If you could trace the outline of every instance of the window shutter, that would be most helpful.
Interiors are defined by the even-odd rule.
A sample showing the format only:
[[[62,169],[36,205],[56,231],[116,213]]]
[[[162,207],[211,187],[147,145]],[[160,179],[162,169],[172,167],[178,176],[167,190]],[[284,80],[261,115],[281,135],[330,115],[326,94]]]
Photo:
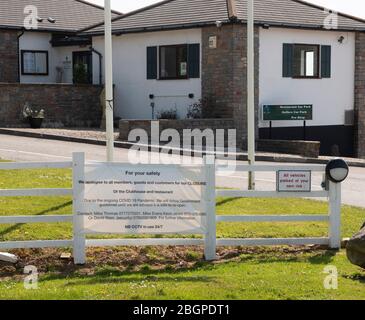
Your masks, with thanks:
[[[323,45],[325,46],[321,46],[321,77],[324,78],[330,78],[331,76],[331,46]]]
[[[188,47],[188,70],[189,78],[199,78],[200,76],[200,44],[189,44]]]
[[[293,75],[293,48],[294,48],[293,44],[283,44],[283,77],[292,77]]]
[[[157,48],[156,46],[154,47],[147,47],[147,79],[157,79]]]

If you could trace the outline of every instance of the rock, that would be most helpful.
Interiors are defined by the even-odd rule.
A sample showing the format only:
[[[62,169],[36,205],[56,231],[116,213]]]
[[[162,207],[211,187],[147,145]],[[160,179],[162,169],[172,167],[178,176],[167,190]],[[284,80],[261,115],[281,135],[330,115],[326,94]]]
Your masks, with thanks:
[[[60,257],[61,260],[70,260],[72,257],[71,253],[62,253]]]
[[[18,257],[12,254],[8,253],[1,253],[0,251],[0,261],[16,264],[15,263],[19,262],[18,261]]]
[[[347,256],[351,263],[355,265],[359,266],[365,269],[365,224],[362,229],[350,239],[346,246]]]

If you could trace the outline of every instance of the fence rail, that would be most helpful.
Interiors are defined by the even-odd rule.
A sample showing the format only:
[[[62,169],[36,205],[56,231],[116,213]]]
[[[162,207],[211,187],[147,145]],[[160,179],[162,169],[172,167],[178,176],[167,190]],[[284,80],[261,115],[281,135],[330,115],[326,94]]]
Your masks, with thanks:
[[[242,198],[325,198],[329,196],[328,191],[322,191],[300,192],[287,192],[265,191],[251,191],[229,190],[217,190],[215,195],[219,197]]]
[[[4,163],[0,163],[0,170],[11,170],[30,169],[60,169],[71,168],[72,166],[72,162],[6,162]]]
[[[218,222],[298,222],[319,221],[329,221],[329,215],[217,215],[216,220]]]
[[[81,227],[75,215],[17,216],[0,216],[0,224],[47,223],[69,222],[73,223],[73,240],[46,240],[24,241],[12,241],[0,242],[0,248],[5,249],[58,247],[73,247],[75,263],[85,264],[85,247],[112,246],[144,246],[148,245],[167,246],[202,245],[205,249],[205,256],[207,260],[214,260],[216,256],[216,246],[257,246],[280,245],[327,245],[332,248],[340,248],[340,239],[341,185],[330,182],[328,190],[295,193],[291,192],[263,191],[217,190],[215,179],[217,172],[223,172],[220,165],[210,164],[206,161],[203,168],[205,174],[207,185],[203,196],[207,214],[206,231],[202,239],[190,238],[156,238],[148,239],[144,238],[132,239],[87,239],[81,231]],[[299,215],[216,215],[216,196],[220,197],[243,198],[329,198],[329,215],[314,214]],[[270,238],[248,239],[216,239],[216,224],[222,222],[234,223],[239,222],[308,222],[310,221],[329,222],[329,236],[321,238],[310,237],[306,238]],[[80,204],[77,196],[81,192],[77,188],[77,181],[84,179],[84,168],[85,164],[84,153],[74,153],[72,162],[5,163],[0,163],[0,170],[38,169],[45,168],[63,169],[68,168],[73,168],[73,189],[32,189],[0,190],[0,197],[37,196],[60,196],[73,195],[73,212],[76,212]],[[320,165],[296,166],[274,165],[238,165],[236,170],[248,172],[273,172],[281,170],[306,170],[314,172],[325,172],[325,166]]]

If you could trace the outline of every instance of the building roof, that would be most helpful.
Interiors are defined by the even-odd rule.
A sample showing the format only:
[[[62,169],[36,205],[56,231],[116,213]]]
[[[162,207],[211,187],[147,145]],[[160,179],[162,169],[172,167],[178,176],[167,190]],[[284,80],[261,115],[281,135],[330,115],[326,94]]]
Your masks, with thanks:
[[[219,20],[226,23],[234,21],[245,23],[247,15],[247,0],[165,0],[144,8],[131,12],[119,17],[115,18],[113,22],[113,33],[122,33],[150,31],[195,27],[214,24]],[[255,0],[255,18],[256,24],[268,24],[272,26],[276,26],[324,29],[324,20],[328,14],[325,12],[323,7],[313,5],[301,0]],[[338,14],[338,30],[356,30],[365,31],[365,21],[345,14]],[[102,22],[80,31],[97,35],[104,33],[104,27]]]
[[[52,31],[73,32],[104,20],[104,8],[82,0],[0,0],[0,29],[22,29],[24,26],[24,19],[28,16],[24,12],[25,7],[30,5],[38,8],[38,16],[44,20],[38,26],[40,31]],[[114,17],[120,16],[121,13],[114,11],[113,13]],[[55,19],[55,24],[48,21],[48,17]]]

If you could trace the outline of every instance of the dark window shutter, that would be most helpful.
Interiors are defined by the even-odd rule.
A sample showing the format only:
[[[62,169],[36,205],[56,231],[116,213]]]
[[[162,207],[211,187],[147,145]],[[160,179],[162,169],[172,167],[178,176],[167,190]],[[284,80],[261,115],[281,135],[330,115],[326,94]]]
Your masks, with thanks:
[[[321,46],[321,77],[324,78],[330,78],[331,76],[331,46],[323,45],[325,46]]]
[[[154,47],[147,47],[147,79],[157,79],[157,48],[156,46]]]
[[[188,47],[188,68],[189,78],[199,78],[200,76],[200,44],[189,44]]]
[[[293,75],[293,54],[294,48],[293,44],[283,44],[283,77],[292,77]]]

